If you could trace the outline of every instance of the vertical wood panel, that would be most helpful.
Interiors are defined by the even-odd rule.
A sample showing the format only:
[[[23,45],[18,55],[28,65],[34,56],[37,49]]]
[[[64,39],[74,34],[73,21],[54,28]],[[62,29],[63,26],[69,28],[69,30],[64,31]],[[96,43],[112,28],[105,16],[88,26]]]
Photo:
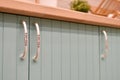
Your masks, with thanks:
[[[86,27],[86,26],[82,24],[79,24],[79,30],[78,28],[79,32],[78,36],[79,44],[78,42],[79,46],[79,51],[78,49],[79,55],[79,80],[86,80],[86,73],[87,75],[86,68],[86,44],[85,46],[86,42],[86,35],[85,37],[86,33],[85,31]]]
[[[52,31],[51,24],[51,20],[42,19],[42,38],[41,36],[42,42],[42,80],[52,80],[52,48],[51,50],[52,46],[52,41],[51,36],[52,38],[51,29]]]
[[[61,69],[61,51],[62,53],[61,48],[61,22],[59,21],[54,21],[53,19],[52,24],[52,78],[53,76],[52,80],[61,80],[61,72],[62,74]]]
[[[3,72],[2,74],[3,66],[3,59],[2,61],[3,57],[2,58],[3,54],[3,15],[4,14],[0,13],[0,80],[2,80],[2,76]]]
[[[117,51],[116,59],[117,57],[116,61],[117,67],[117,79],[120,79],[120,75],[119,77],[120,73],[120,59],[119,55],[120,57],[119,51],[120,53],[120,48],[119,50],[120,45],[118,45],[118,42],[120,44],[120,29],[117,29],[117,42],[116,40],[117,45],[116,43],[117,47],[116,45],[117,50],[116,53]]]
[[[3,52],[3,80],[28,80],[28,56],[27,54],[25,60],[22,61],[20,58],[20,54],[24,52],[24,29],[21,21],[24,20],[26,20],[28,24],[28,18],[20,16],[19,17],[15,15],[8,14],[4,14],[4,44],[3,49],[4,47]]]
[[[107,56],[112,55],[111,57],[111,61],[113,70],[113,78],[111,79],[116,80],[117,80],[116,67],[117,66],[116,61],[116,52],[117,48],[116,43],[116,35],[117,33],[115,29],[113,29],[115,28],[111,29],[111,54],[110,54]],[[119,43],[118,44],[119,46]],[[110,76],[109,75],[109,77],[110,77]]]
[[[102,30],[106,30],[106,31],[108,35],[109,49],[108,54],[105,60],[101,60],[100,58],[101,64],[100,63],[101,67],[101,80],[119,80],[120,79],[119,74],[120,74],[119,69],[120,71],[119,67],[118,63],[119,64],[118,60],[119,62],[119,54],[120,50],[118,48],[120,43],[119,42],[119,35],[118,37],[119,33],[118,30],[120,29],[110,28],[101,28],[101,32]],[[105,44],[104,39],[103,33],[101,33],[100,38],[101,38],[100,45],[100,50],[102,54],[102,51],[104,51],[104,47],[105,49],[104,44]]]
[[[27,26],[28,32],[29,34],[29,18],[24,16],[18,16],[18,19],[16,29],[16,37],[15,35],[16,39],[16,42],[15,41],[14,44],[16,43],[16,48],[15,50],[17,50],[15,54],[16,54],[16,62],[17,60],[16,64],[17,70],[16,76],[17,74],[17,80],[28,80],[28,59],[29,51],[29,47],[28,45],[28,50],[25,60],[22,61],[20,58],[20,56],[24,51],[24,28],[22,22],[23,19],[25,21]],[[29,40],[28,41],[29,43]]]
[[[30,62],[30,66],[29,64],[30,70],[30,77],[29,75],[30,79],[31,80],[32,80],[36,79],[41,80],[42,71],[41,73],[42,70],[41,69],[42,61],[41,63],[42,57],[43,52],[42,54],[41,50],[42,52],[42,35],[41,37],[42,33],[41,35],[42,31],[41,32],[42,28],[41,30],[42,23],[41,25],[41,19],[36,18],[32,18],[31,16],[30,21],[30,60],[29,58]],[[35,23],[36,21],[39,25],[40,29],[40,35],[41,33],[40,38],[41,39],[40,42],[40,54],[38,59],[37,62],[34,62],[32,58],[33,58],[34,55],[35,57],[37,50],[37,33]]]
[[[87,79],[88,80],[93,80],[93,64],[94,66],[93,62],[92,58],[93,60],[93,51],[92,53],[93,47],[92,34],[92,27],[87,25],[86,26],[86,45],[85,43],[86,47],[86,61],[87,59],[86,65],[87,69],[86,67],[87,73],[86,75]]]
[[[98,27],[89,25],[86,25],[86,58],[87,62],[86,60],[86,68],[87,66],[86,71],[87,69],[86,73],[87,72],[86,76],[87,80],[95,80],[99,80],[99,69],[98,71],[99,67],[99,64],[95,65],[95,63],[99,63],[99,56],[98,58],[99,55],[98,51],[99,53],[99,49],[98,45],[99,47],[98,38]],[[95,76],[98,78],[95,79],[94,75]],[[95,54],[96,56],[97,58],[95,58]]]
[[[71,80],[70,75],[71,77],[70,73],[71,75],[71,71],[70,68],[71,70],[70,59],[70,24],[67,22],[62,22],[62,27],[61,25],[62,29],[62,54],[61,52],[62,56],[62,66],[61,64],[62,68],[62,80]]]
[[[106,61],[106,79],[110,80],[114,80],[114,75],[113,71],[114,73],[113,66],[114,66],[113,63],[113,56],[114,56],[113,52],[114,48],[112,47],[115,46],[111,43],[113,43],[113,35],[112,37],[113,32],[112,34],[112,29],[110,28],[106,28],[106,31],[108,35],[109,45],[109,52],[107,57],[105,61]]]
[[[16,37],[17,35],[16,34],[17,30],[16,32],[17,20],[17,16],[14,15],[4,14],[4,45],[3,49],[4,47],[3,52],[4,56],[3,57],[3,80],[16,80],[16,74],[17,76],[16,72],[17,74],[16,69]]]
[[[115,54],[116,52],[115,59],[115,66],[116,64],[115,69],[115,74],[116,78],[114,79],[120,79],[119,76],[120,73],[117,71],[119,71],[118,62],[119,64],[118,60],[120,60],[118,56],[118,55],[120,51],[119,49],[120,45],[119,47],[120,43],[119,41],[118,43],[118,36],[119,38],[118,33],[119,33],[117,28],[116,30],[115,28],[115,36],[116,34],[115,41],[116,49]],[[118,44],[119,42],[119,46]],[[118,52],[118,50],[119,50],[119,51]]]
[[[120,60],[118,56],[119,52],[120,52],[119,48],[120,46],[120,42],[118,42],[118,31],[117,33],[118,30],[116,28],[114,32],[116,37],[115,38],[115,50],[116,48],[115,53],[115,57],[114,55],[115,61],[115,66],[116,64],[115,69],[115,79],[117,79],[115,80],[120,79],[118,74],[120,74],[118,71],[119,70],[118,65],[118,60]]]
[[[120,41],[118,40],[119,36],[118,37],[119,32],[117,31],[120,29],[110,28],[111,31],[110,36],[111,41],[110,39],[111,43],[110,42],[111,46],[109,47],[111,47],[109,52],[110,52],[108,56],[108,57],[111,56],[109,59],[109,61],[110,61],[108,65],[111,65],[112,66],[111,69],[108,70],[111,70],[109,73],[111,72],[112,78],[114,80],[119,80],[120,79],[119,74],[120,74],[119,70],[120,70],[118,66],[120,66],[118,64],[120,63],[118,62],[120,59],[119,58],[119,54],[120,50],[119,49],[120,45]],[[108,76],[108,78],[111,78],[111,76]]]
[[[70,60],[71,58],[71,66],[70,64],[71,68],[71,80],[78,80],[78,65],[79,67],[78,62],[78,24],[74,23],[71,23],[70,37],[70,51],[71,55],[70,53],[71,56]]]
[[[97,26],[85,25],[81,25],[83,24],[79,25],[79,37],[78,35],[79,39],[79,80],[99,80],[99,41],[98,28]]]
[[[93,80],[100,80],[100,75],[99,72],[100,74],[99,68],[100,70],[100,64],[99,57],[100,59],[99,52],[99,38],[98,27],[96,26],[91,26],[92,28],[92,33],[93,31],[92,36],[92,55],[93,69],[92,67],[93,71]]]
[[[106,77],[107,76],[106,73],[106,60],[102,60],[101,57],[101,56],[104,52],[105,47],[103,46],[105,45],[104,38],[105,40],[104,35],[102,31],[107,29],[103,28],[105,27],[101,27],[100,30],[100,76],[101,80],[107,80]]]

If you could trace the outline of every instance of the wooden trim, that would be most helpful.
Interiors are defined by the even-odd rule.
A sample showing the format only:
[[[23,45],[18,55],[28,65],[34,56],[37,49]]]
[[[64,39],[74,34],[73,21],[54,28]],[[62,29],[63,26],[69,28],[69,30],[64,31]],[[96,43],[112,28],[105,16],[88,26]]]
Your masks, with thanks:
[[[0,12],[3,12],[17,14],[30,16],[39,17],[52,19],[61,20],[75,22],[89,24],[95,25],[106,26],[120,28],[120,20],[118,19],[114,19],[101,16],[95,15],[92,14],[79,12],[65,9],[55,8],[44,6],[38,4],[32,3],[26,3],[17,1],[5,0],[0,0]]]

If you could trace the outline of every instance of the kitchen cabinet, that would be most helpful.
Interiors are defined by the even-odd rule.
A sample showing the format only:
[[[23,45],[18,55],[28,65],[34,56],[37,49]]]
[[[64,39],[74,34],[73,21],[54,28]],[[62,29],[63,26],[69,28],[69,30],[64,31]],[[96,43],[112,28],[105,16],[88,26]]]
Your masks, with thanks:
[[[119,51],[120,44],[119,40],[120,38],[119,34],[120,36],[120,29],[112,28],[101,27],[100,30],[106,30],[106,31],[108,35],[108,44],[109,42],[108,46],[109,44],[108,49],[108,53],[105,59],[105,60],[100,59],[100,67],[101,75],[100,73],[101,79],[102,80],[116,80],[120,79],[120,75],[119,77],[120,73],[120,67],[119,69],[120,65],[119,63],[120,57],[119,59],[120,53],[119,55],[120,49]],[[105,45],[104,37],[103,33],[101,33],[100,38],[100,54],[103,54],[105,49],[104,43]]]
[[[98,27],[81,24],[67,22],[61,21],[51,20],[34,18],[30,18],[30,46],[30,80],[34,80],[36,78],[39,80],[61,80],[70,80],[68,79],[75,80],[85,80],[86,78],[88,79],[95,80],[93,79],[99,80],[99,49],[98,42],[99,44],[98,37]],[[35,26],[33,23],[37,21],[40,27],[40,37],[41,49],[40,56],[37,62],[33,62],[32,58],[36,53],[36,31]]]
[[[0,16],[0,49],[1,47],[0,54],[0,80],[62,80],[95,80],[115,80],[120,79],[119,74],[120,73],[119,64],[119,36],[120,32],[119,29],[112,28],[108,28],[97,26],[90,25],[86,24],[82,24],[76,23],[57,20],[48,19],[31,17],[23,16],[18,15],[1,13]],[[100,58],[101,54],[103,54],[105,47],[105,41],[104,34],[101,32],[104,30],[107,32],[108,36],[109,49],[107,57],[103,60]],[[28,44],[28,50],[26,53],[26,57],[22,60],[20,57],[21,53],[24,52],[24,48],[26,48],[27,42]],[[28,37],[26,37],[25,32],[25,26],[27,26],[28,33]],[[34,55],[38,55],[38,59],[34,60],[33,59]],[[27,41],[26,38],[28,38],[28,42]],[[24,24],[22,23],[25,22]],[[39,33],[40,30],[40,35]]]

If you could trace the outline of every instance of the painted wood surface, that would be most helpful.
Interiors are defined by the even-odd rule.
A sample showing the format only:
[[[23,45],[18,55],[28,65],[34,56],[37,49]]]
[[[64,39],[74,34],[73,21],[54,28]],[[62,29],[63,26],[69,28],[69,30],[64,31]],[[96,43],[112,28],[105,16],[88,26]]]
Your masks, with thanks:
[[[120,43],[119,45],[120,37],[120,30],[115,28],[110,28],[93,26],[91,25],[81,24],[69,22],[46,19],[29,17],[28,17],[9,14],[1,13],[0,16],[0,50],[0,63],[0,80],[53,80],[104,80],[119,80],[120,78],[119,74],[120,74],[119,56],[120,56],[119,52]],[[29,48],[28,52],[27,57],[26,59],[22,61],[19,56],[23,52],[24,48],[24,31],[22,23],[22,19],[26,21],[29,33]],[[37,62],[34,62],[32,58],[36,53],[37,47],[37,43],[36,39],[37,39],[36,33],[37,35],[36,29],[34,24],[36,21],[39,24],[40,28],[40,32],[41,36],[40,40],[41,48],[39,58]],[[104,60],[101,59],[100,56],[104,51],[105,46],[104,37],[102,30],[106,30],[106,31],[108,35],[109,47],[109,52],[107,58]]]
[[[95,15],[91,14],[88,14],[80,12],[70,10],[57,8],[45,6],[31,3],[27,3],[19,1],[11,0],[1,0],[0,3],[1,4],[0,7],[0,12],[5,12],[15,14],[30,16],[38,17],[41,18],[41,17],[43,18],[60,20],[72,22],[82,23],[87,24],[98,25],[102,26],[113,27],[120,28],[120,23],[119,25],[120,20],[119,19],[115,19],[102,16]]]
[[[3,67],[3,76],[2,74],[3,79],[1,80],[28,80],[28,62],[27,58],[28,59],[27,57],[26,59],[22,61],[20,58],[20,54],[24,51],[24,33],[23,26],[21,22],[21,21],[25,19],[21,16],[19,17],[15,15],[8,14],[4,14],[3,17],[4,17],[3,21],[4,20],[3,24],[4,26],[3,34],[4,38],[2,39],[4,39],[3,46],[3,63],[2,61]],[[28,20],[27,18],[26,20]]]
[[[17,30],[16,32],[17,20],[17,16],[15,15],[10,15],[4,14],[4,39],[3,54],[4,54],[3,57],[3,80],[11,80],[9,79],[14,80],[16,80],[17,73],[16,75],[17,71],[17,67],[16,62],[17,64],[16,55],[16,51],[17,53],[16,49],[16,45],[17,47],[16,42],[16,38],[17,34],[16,36]]]
[[[0,13],[0,80],[4,80],[2,79],[3,77],[2,78],[3,73],[3,15],[4,14]]]
[[[34,57],[37,51],[37,33],[35,23],[36,21],[39,25],[40,29],[41,30],[41,20],[36,18],[32,18],[31,16],[30,21],[30,41],[29,39],[30,43],[30,52],[29,61],[30,59],[29,67],[29,71],[30,69],[29,74],[29,78],[30,76],[29,80],[33,80],[37,79],[38,80],[43,80],[41,79],[42,77],[42,71],[41,73],[42,69],[42,55],[41,51],[43,50],[40,50],[40,54],[38,59],[37,62],[34,62],[33,59],[33,55]],[[42,44],[41,40],[40,39],[40,44]],[[41,35],[39,36],[42,37]],[[40,34],[41,32],[40,30]],[[40,47],[41,49],[41,46]]]
[[[61,76],[62,76],[61,73],[62,72],[61,69],[62,71],[61,67],[62,65],[61,64],[62,60],[61,62],[62,55],[61,52],[62,54],[61,45],[62,45],[61,42],[62,41],[61,38],[61,30],[62,32],[61,26],[61,22],[59,21],[53,21],[55,20],[51,21],[52,29],[52,57],[53,55],[52,60],[52,65],[53,63],[52,68],[52,73],[53,71],[52,76],[52,80],[61,80],[62,79]]]
[[[81,24],[67,22],[61,21],[51,20],[45,19],[31,18],[30,29],[30,80],[34,80],[35,78],[39,80],[61,80],[90,80],[88,79],[95,80],[99,80],[99,42],[98,27]],[[34,25],[33,23],[37,21],[40,27],[41,37],[41,48],[40,57],[38,61],[37,62],[33,62],[32,58],[35,54],[36,50],[36,30]]]
[[[120,49],[119,51],[120,44],[119,40],[120,36],[119,37],[120,31],[119,29],[111,28],[105,28],[103,27],[99,30],[103,31],[101,30],[106,30],[106,31],[108,35],[109,49],[108,54],[106,58],[104,60],[100,59],[100,64],[101,62],[100,66],[100,70],[101,72],[100,76],[101,80],[119,80],[120,79],[120,75],[119,77],[120,74],[120,69],[119,68],[120,64],[119,66],[120,61],[119,63],[120,57],[119,59],[120,54],[119,56]],[[105,42],[104,41],[104,37],[103,33],[100,33],[100,55],[103,54],[105,47],[104,46]]]
[[[28,75],[29,71],[29,62],[28,64],[29,61],[28,60],[30,51],[29,50],[29,36],[28,39],[28,50],[25,60],[22,61],[20,58],[20,54],[24,52],[24,28],[22,23],[23,19],[25,21],[27,26],[28,32],[29,34],[29,17],[23,16],[17,16],[17,21],[16,32],[17,30],[16,34],[17,38],[16,36],[16,51],[17,49],[16,53],[17,54],[16,57],[17,64],[16,62],[17,67],[16,65],[17,69],[17,78],[16,76],[17,80],[28,80],[29,79]]]
[[[98,31],[98,27],[89,25],[86,25],[86,40],[85,38],[86,42],[85,44],[86,46],[85,47],[86,51],[85,49],[86,53],[86,70],[87,74],[86,72],[87,77],[86,75],[87,80],[99,80],[99,45],[98,47],[99,43]]]

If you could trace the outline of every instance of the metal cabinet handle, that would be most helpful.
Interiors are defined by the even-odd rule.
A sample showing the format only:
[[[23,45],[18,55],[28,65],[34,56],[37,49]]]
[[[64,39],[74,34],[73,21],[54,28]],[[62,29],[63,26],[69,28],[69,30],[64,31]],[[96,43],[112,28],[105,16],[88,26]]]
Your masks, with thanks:
[[[36,28],[37,32],[37,51],[34,57],[33,56],[33,61],[37,62],[36,61],[38,60],[40,52],[40,29],[38,23],[35,23]]]
[[[104,29],[103,32],[103,33],[105,37],[105,51],[104,52],[101,56],[102,59],[105,59],[107,57],[108,51],[108,47],[109,49],[108,44],[108,38],[107,33]]]
[[[25,21],[22,21],[22,22],[24,29],[24,51],[20,56],[21,59],[24,60],[28,51],[28,33],[27,26]]]

